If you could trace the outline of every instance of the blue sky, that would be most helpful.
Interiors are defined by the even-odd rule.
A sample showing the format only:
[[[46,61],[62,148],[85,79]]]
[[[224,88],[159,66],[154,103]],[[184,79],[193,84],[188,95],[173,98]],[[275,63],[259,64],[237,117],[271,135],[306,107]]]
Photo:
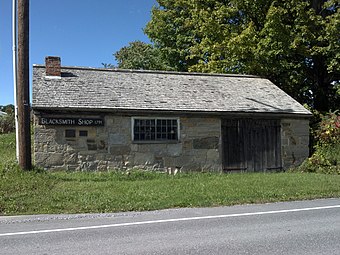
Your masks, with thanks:
[[[34,64],[43,64],[45,56],[61,56],[62,65],[76,66],[102,67],[101,63],[115,63],[112,54],[130,42],[136,40],[140,40],[146,42],[150,41],[143,32],[143,28],[150,19],[152,6],[157,4],[155,0],[61,0],[54,1],[46,0],[30,0],[30,67]],[[0,105],[14,104],[12,62],[12,0],[0,0]],[[32,79],[31,72],[32,68],[30,68],[30,82]]]

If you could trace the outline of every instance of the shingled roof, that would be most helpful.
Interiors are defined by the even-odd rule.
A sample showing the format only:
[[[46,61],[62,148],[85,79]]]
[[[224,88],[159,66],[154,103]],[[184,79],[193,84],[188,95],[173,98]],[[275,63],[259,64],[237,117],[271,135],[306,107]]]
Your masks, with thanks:
[[[33,109],[42,109],[79,110],[98,111],[102,110],[123,111],[131,110],[146,111],[150,110],[165,111],[230,113],[242,112],[247,113],[272,113],[295,114],[310,116],[310,112],[267,79],[253,76],[187,73],[152,71],[73,67],[62,67],[60,78],[45,76],[45,66],[39,65],[33,65]]]

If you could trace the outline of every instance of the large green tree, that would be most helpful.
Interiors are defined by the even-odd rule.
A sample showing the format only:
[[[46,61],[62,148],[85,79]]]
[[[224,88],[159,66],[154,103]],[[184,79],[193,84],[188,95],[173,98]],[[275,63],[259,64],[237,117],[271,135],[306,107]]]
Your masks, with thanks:
[[[153,8],[151,21],[147,24],[145,31],[158,48],[162,50],[170,64],[180,71],[189,71],[256,74],[267,77],[302,103],[307,103],[318,110],[325,111],[332,109],[339,108],[339,94],[335,91],[340,79],[340,13],[338,0],[260,0],[256,1],[250,0],[158,0],[159,5]]]
[[[129,45],[122,48],[114,54],[116,60],[118,65],[118,68],[129,69],[157,70],[173,70],[168,64],[159,48],[155,48],[152,44],[145,43],[140,41],[134,41],[129,43]],[[109,65],[103,65],[107,67],[112,67]]]

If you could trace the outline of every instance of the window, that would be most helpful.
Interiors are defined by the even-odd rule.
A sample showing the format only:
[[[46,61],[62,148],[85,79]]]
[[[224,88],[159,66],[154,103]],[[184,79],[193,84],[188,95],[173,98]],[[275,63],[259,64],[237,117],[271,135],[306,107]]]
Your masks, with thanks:
[[[133,140],[136,141],[177,141],[179,136],[178,128],[179,126],[178,119],[153,118],[152,118],[133,118]]]
[[[76,131],[73,129],[66,129],[65,132],[65,137],[68,138],[72,138],[76,137]]]
[[[88,135],[88,131],[86,130],[80,130],[79,132],[79,136],[82,137],[87,137]]]

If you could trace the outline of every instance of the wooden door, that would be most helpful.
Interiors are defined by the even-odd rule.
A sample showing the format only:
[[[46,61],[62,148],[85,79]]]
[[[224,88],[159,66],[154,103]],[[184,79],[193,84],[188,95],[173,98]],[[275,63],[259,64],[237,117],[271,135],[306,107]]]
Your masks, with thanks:
[[[223,167],[225,171],[232,171],[236,170],[241,171],[259,171],[276,170],[282,168],[281,162],[280,121],[276,120],[246,119],[226,119],[222,121],[223,157]]]

